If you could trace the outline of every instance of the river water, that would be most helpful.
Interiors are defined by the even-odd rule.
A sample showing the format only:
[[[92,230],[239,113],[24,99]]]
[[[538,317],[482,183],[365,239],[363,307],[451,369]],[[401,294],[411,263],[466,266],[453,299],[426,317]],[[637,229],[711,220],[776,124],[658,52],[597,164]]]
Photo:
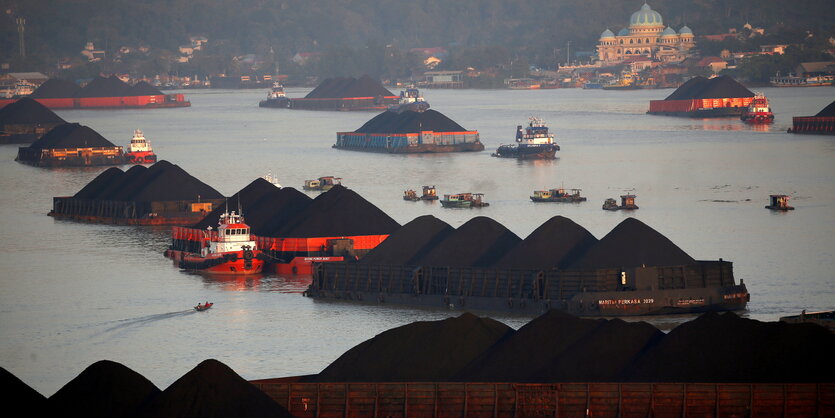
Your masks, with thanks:
[[[457,227],[478,214],[495,219],[523,238],[553,215],[566,215],[600,239],[627,216],[634,216],[662,233],[695,258],[733,260],[736,279],[744,279],[752,297],[746,317],[772,321],[783,315],[835,308],[835,136],[786,134],[792,116],[815,114],[834,99],[833,88],[764,88],[777,116],[774,126],[752,128],[735,119],[703,120],[645,115],[649,100],[665,98],[672,90],[616,91],[566,89],[534,91],[426,90],[424,94],[433,107],[467,128],[480,131],[486,152],[442,155],[383,155],[331,149],[337,131],[355,131],[374,113],[295,111],[257,108],[266,91],[186,91],[193,107],[182,109],[87,111],[57,111],[64,119],[90,126],[114,143],[126,146],[135,128],[142,128],[161,159],[169,160],[228,196],[270,171],[284,184],[300,189],[304,180],[333,174],[402,224],[428,213]],[[84,224],[47,218],[53,196],[73,195],[105,168],[45,169],[15,163],[17,146],[0,144],[0,267],[0,365],[48,397],[98,359],[122,362],[163,389],[206,358],[217,358],[248,379],[317,373],[347,349],[387,329],[414,321],[443,319],[459,312],[312,301],[300,295],[310,279],[269,275],[222,279],[181,272],[162,256],[169,242],[169,229]],[[516,126],[533,115],[547,121],[562,148],[557,160],[528,162],[491,158],[489,153],[502,143],[513,142]],[[436,203],[402,201],[402,190],[434,183],[440,193],[483,192],[490,207],[470,210],[444,210]],[[582,188],[589,201],[581,204],[534,204],[527,198],[534,189],[557,187]],[[635,193],[640,210],[630,213],[601,211],[603,200],[626,193]],[[765,209],[769,194],[790,194],[795,211],[778,214]],[[692,317],[640,318],[666,329]],[[517,329],[530,318],[491,315]],[[190,307],[204,301],[216,302],[211,310],[197,314]],[[310,90],[289,88],[288,96],[300,97]]]

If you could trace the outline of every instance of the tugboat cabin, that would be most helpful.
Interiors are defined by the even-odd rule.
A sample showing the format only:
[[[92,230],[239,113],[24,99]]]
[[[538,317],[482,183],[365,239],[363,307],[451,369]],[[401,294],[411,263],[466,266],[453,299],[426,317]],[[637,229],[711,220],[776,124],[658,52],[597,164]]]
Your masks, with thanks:
[[[250,245],[253,250],[256,244],[252,241],[250,227],[244,223],[243,217],[233,212],[223,215],[218,230],[218,242],[212,242],[214,248],[210,248],[212,253],[220,253],[234,251],[240,251],[242,243]]]
[[[790,210],[794,210],[794,207],[788,205],[788,200],[789,202],[790,197],[786,195],[770,195],[770,205],[764,207],[771,210],[785,211]]]
[[[631,194],[627,194],[629,195],[622,195],[621,198],[621,202],[620,209],[638,209],[638,207],[635,203],[635,200],[636,196]]]
[[[435,185],[431,185],[433,186],[423,186],[423,190],[422,194],[421,199],[428,200],[433,200],[438,199],[438,198]]]

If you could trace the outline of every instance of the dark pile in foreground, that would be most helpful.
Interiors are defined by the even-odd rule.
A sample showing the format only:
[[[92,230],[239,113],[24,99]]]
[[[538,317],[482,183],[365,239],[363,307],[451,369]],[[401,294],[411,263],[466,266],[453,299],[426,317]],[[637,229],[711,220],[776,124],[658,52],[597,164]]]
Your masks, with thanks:
[[[831,103],[814,116],[816,117],[835,117],[835,101]]]
[[[518,245],[495,263],[492,267],[508,269],[518,268],[523,269],[538,269],[547,270],[556,268],[561,269],[566,267],[575,261],[598,241],[589,231],[567,218],[560,216],[555,216],[544,223],[535,230]]]
[[[315,98],[341,98],[364,97],[395,96],[378,82],[367,75],[364,75],[358,79],[351,77],[344,78],[340,77],[327,79],[304,97],[308,99]]]
[[[141,409],[139,416],[148,418],[171,417],[217,418],[224,417],[290,417],[289,412],[260,390],[242,378],[226,365],[216,360],[205,360],[162,392]]]
[[[570,265],[570,269],[590,269],[626,267],[690,265],[696,261],[666,237],[642,222],[634,218],[627,218],[619,224],[602,239],[594,245],[578,260]]]
[[[359,133],[418,133],[422,131],[449,132],[460,132],[467,131],[466,129],[441,113],[431,109],[423,112],[407,111],[400,112],[386,111],[378,115],[371,119],[354,132]]]
[[[159,389],[152,383],[141,375],[121,364],[106,360],[102,360],[91,365],[78,376],[63,387],[47,400],[52,410],[60,412],[60,416],[79,417],[98,417],[131,416],[144,402],[160,393]]]
[[[504,254],[519,243],[521,239],[501,224],[490,218],[480,216],[472,219],[462,225],[454,232],[450,234],[423,257],[414,261],[416,264],[430,266],[477,267],[487,267]]]
[[[664,100],[684,100],[699,99],[722,98],[730,98],[753,97],[754,93],[732,78],[728,76],[721,76],[709,79],[701,76],[696,76],[683,84]]]
[[[19,124],[62,124],[67,122],[46,107],[39,103],[35,100],[28,97],[24,97],[0,109],[0,128],[6,125]]]
[[[363,198],[355,192],[341,185],[337,185],[314,199],[309,206],[282,225],[276,225],[275,229],[268,231],[268,236],[292,238],[370,235],[384,235],[392,233],[400,227],[398,223],[377,207]]]
[[[81,89],[78,85],[73,82],[63,79],[51,78],[39,86],[29,97],[32,98],[69,98],[74,97],[77,92]]]
[[[393,232],[390,236],[361,259],[359,263],[374,264],[409,265],[421,258],[455,230],[452,226],[430,215],[425,215],[415,219]]]
[[[2,367],[0,367],[0,387],[3,389],[6,408],[10,411],[17,410],[21,410],[26,411],[28,416],[46,416],[49,411],[46,398],[28,385]]]
[[[28,147],[37,149],[84,148],[111,148],[117,146],[89,127],[81,125],[78,123],[67,123],[59,125],[52,129]]]
[[[506,336],[514,332],[510,327],[489,318],[481,318],[466,312],[459,317],[436,321],[416,322],[386,331],[358,345],[345,353],[324,370],[309,380],[318,382],[343,381],[383,382],[388,381],[447,381],[457,374],[465,365]]]
[[[78,198],[122,201],[171,201],[196,199],[199,195],[200,199],[223,199],[224,197],[216,190],[190,175],[178,166],[162,160],[147,168],[137,164],[125,172],[117,168],[111,168],[102,173],[72,197]]]

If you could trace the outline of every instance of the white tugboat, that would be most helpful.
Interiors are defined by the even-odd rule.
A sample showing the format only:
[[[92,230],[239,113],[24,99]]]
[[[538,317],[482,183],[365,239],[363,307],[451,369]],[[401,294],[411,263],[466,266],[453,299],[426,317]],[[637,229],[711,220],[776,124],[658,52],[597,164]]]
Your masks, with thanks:
[[[179,267],[188,270],[196,270],[219,274],[249,274],[260,273],[263,269],[266,257],[257,248],[256,242],[252,240],[250,228],[244,221],[242,216],[234,212],[221,214],[217,232],[212,231],[210,226],[204,233],[204,245],[199,253],[186,253],[181,256]]]
[[[390,106],[388,110],[399,113],[405,111],[410,111],[423,112],[429,109],[430,106],[416,87],[412,86],[400,92],[400,98],[397,105]]]
[[[142,131],[140,129],[136,129],[125,154],[126,160],[130,163],[138,164],[153,163],[157,161],[157,157],[154,153],[150,143],[144,136]]]
[[[290,102],[289,98],[287,98],[283,86],[280,82],[277,81],[273,83],[271,91],[269,92],[266,100],[259,102],[259,107],[285,108],[289,108]]]
[[[516,140],[517,144],[501,145],[492,156],[501,158],[534,159],[554,159],[556,152],[561,149],[554,141],[555,136],[550,132],[546,124],[540,119],[535,117],[531,117],[528,127],[517,126]]]

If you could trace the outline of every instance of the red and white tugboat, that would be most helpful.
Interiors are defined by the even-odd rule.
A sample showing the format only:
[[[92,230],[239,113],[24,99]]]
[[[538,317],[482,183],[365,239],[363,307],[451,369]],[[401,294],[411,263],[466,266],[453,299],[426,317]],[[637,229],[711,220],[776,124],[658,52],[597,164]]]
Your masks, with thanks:
[[[756,93],[752,101],[746,110],[744,110],[740,117],[743,122],[751,124],[765,124],[774,122],[774,116],[769,105],[768,100],[762,93]]]
[[[266,257],[257,249],[256,242],[251,238],[250,227],[244,223],[243,217],[233,212],[221,215],[217,232],[213,233],[210,226],[205,233],[206,240],[200,254],[192,253],[184,254],[179,264],[180,268],[188,270],[196,270],[219,274],[249,274],[260,273],[263,269]]]
[[[130,163],[138,164],[153,163],[157,161],[157,157],[154,153],[150,143],[144,136],[140,129],[136,129],[125,154],[126,160]]]

